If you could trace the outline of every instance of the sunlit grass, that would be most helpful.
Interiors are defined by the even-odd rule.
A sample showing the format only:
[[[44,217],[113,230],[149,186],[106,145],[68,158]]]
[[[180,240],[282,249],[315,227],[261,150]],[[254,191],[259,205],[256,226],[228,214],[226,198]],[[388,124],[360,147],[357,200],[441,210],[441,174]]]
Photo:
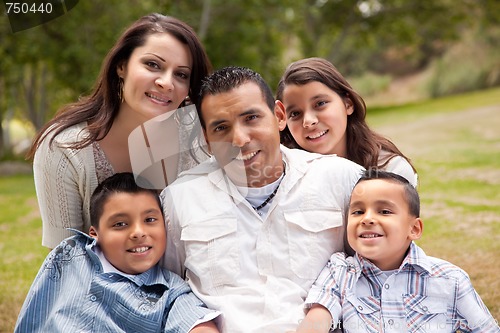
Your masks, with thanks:
[[[1,254],[0,259],[0,332],[12,332],[16,318],[28,290],[43,260],[49,251],[41,246],[41,222],[39,217],[32,175],[0,177],[0,231],[1,235],[0,250]]]

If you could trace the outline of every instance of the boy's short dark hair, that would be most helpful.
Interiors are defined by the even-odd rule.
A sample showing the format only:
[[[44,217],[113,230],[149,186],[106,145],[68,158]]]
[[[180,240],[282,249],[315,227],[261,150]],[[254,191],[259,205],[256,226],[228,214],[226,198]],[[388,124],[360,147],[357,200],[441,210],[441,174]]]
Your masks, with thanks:
[[[144,188],[137,185],[134,175],[128,172],[117,173],[104,180],[102,183],[97,186],[92,195],[90,201],[90,222],[93,227],[98,228],[99,226],[99,221],[103,213],[103,208],[109,197],[114,194],[121,193],[130,193],[134,194],[143,193],[149,193],[154,196],[163,215],[161,201],[157,192],[153,189]]]
[[[419,195],[415,187],[405,178],[397,174],[391,172],[380,170],[376,168],[371,168],[366,170],[356,184],[356,185],[364,181],[376,179],[381,179],[386,180],[402,185],[404,189],[406,200],[408,204],[410,214],[416,217],[420,217],[420,200]]]
[[[198,114],[202,127],[205,128],[205,124],[201,114],[201,104],[205,96],[210,95],[215,95],[231,91],[231,90],[249,82],[253,82],[258,85],[262,93],[264,99],[273,113],[275,100],[272,91],[270,87],[260,74],[246,67],[229,66],[220,69],[207,76],[202,82],[199,95],[199,102],[196,106]]]

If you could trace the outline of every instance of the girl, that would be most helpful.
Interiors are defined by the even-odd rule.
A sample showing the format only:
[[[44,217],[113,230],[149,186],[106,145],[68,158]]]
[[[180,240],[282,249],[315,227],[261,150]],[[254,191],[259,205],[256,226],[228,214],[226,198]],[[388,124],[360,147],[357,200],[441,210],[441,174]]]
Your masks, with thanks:
[[[279,82],[277,90],[277,105],[286,112],[287,126],[281,133],[281,143],[290,148],[298,148],[312,152],[323,154],[334,154],[351,160],[361,165],[367,169],[378,168],[397,173],[407,178],[413,186],[417,186],[417,174],[409,159],[388,139],[370,129],[366,122],[366,106],[364,101],[339,72],[329,61],[321,58],[309,58],[300,60],[289,65]]]

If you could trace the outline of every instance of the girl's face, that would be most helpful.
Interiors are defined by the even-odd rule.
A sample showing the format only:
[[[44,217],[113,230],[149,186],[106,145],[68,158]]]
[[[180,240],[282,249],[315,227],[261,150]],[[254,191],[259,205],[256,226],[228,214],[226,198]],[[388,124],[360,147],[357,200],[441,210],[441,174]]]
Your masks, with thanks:
[[[127,62],[118,67],[117,72],[124,82],[123,89],[123,101],[120,107],[120,114],[126,113],[128,119],[136,119],[141,123],[164,113],[177,109],[189,93],[190,79],[192,68],[192,57],[188,47],[168,33],[157,33],[148,36],[144,45],[135,49]]]
[[[336,154],[345,158],[346,152],[346,136],[347,116],[353,113],[353,108],[352,101],[348,98],[343,99],[334,91],[324,84],[316,81],[301,85],[289,84],[284,88],[282,101],[286,111],[286,117],[287,125],[296,142],[304,149],[308,151],[323,154]]]

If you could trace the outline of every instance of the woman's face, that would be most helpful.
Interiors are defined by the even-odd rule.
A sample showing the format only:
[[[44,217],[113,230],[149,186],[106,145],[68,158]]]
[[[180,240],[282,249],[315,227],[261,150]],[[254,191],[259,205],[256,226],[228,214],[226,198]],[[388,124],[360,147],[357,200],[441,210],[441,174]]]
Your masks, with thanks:
[[[162,114],[177,109],[189,93],[190,79],[193,65],[192,56],[187,45],[183,44],[169,33],[155,33],[147,37],[144,45],[136,48],[132,53],[128,61],[118,67],[117,73],[123,80],[123,101],[120,107],[120,113],[126,113],[128,117],[138,118],[140,123]]]
[[[353,106],[351,100],[347,98],[344,100],[334,91],[324,84],[316,81],[301,85],[290,84],[285,87],[283,93],[282,101],[286,111],[286,121],[289,129],[296,142],[305,150],[322,154],[336,154],[345,158],[346,152],[346,136],[347,118],[353,111]]]

